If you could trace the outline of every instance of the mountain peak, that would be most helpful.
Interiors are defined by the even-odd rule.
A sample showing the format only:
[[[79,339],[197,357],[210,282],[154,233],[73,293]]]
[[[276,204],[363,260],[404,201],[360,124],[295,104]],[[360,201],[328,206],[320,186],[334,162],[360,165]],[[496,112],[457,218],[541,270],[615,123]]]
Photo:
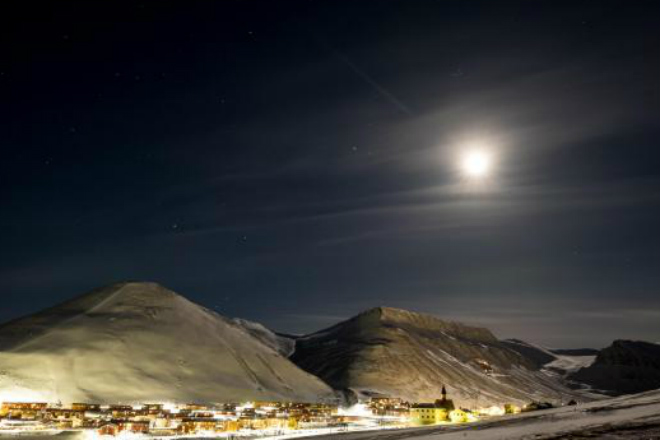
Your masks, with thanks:
[[[81,316],[108,313],[108,307],[115,305],[125,308],[146,309],[180,300],[187,301],[185,298],[157,283],[147,282],[125,281],[98,288],[31,315],[19,318],[0,325],[0,350],[6,350],[18,345],[36,335],[41,334]]]
[[[171,298],[183,296],[156,282],[146,281],[125,281],[108,286],[109,289],[114,289],[117,294],[123,296],[134,296],[132,297],[146,296],[155,299],[158,297],[166,297]]]
[[[131,281],[118,283],[103,287],[41,312],[15,320],[0,327],[0,401],[7,396],[39,396],[39,401],[134,402],[138,401],[213,402],[249,400],[278,400],[317,401],[334,397],[332,390],[319,379],[304,372],[275,350],[277,339],[264,327],[253,323],[237,322],[217,314],[156,283]]]
[[[58,311],[82,312],[108,300],[110,298],[125,298],[129,297],[136,298],[143,296],[153,299],[168,297],[180,297],[182,296],[155,282],[139,281],[122,281],[94,289],[48,309],[39,313]]]
[[[165,296],[169,297],[178,296],[182,296],[175,292],[156,282],[148,281],[122,281],[105,286],[94,290],[82,296],[83,297],[90,295],[93,296],[101,292],[117,295],[125,296],[138,295],[141,293],[151,296]]]
[[[123,281],[111,284],[108,287],[114,286],[118,288],[128,287],[137,288],[157,288],[159,289],[170,290],[158,283],[153,281],[148,281],[126,280],[128,281]]]
[[[363,311],[358,315],[367,314],[378,314],[381,316],[388,315],[401,314],[410,313],[414,313],[416,312],[411,312],[404,309],[386,306],[378,306]]]
[[[350,324],[362,327],[381,326],[389,326],[437,331],[443,332],[457,336],[464,336],[489,342],[493,342],[497,340],[493,334],[486,328],[472,326],[457,322],[448,320],[444,320],[432,315],[403,309],[385,306],[378,306],[364,311],[345,322],[337,325]]]
[[[387,314],[391,314],[397,311],[402,311],[404,310],[385,306],[376,306],[378,307],[373,307],[365,310],[357,314],[354,318],[359,319],[369,318],[374,317],[382,318]]]

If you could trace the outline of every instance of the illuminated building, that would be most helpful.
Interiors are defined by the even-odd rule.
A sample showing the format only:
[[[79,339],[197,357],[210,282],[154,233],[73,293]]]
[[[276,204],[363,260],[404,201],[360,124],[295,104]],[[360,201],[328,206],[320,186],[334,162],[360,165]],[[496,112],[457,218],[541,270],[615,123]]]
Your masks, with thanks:
[[[410,414],[411,422],[416,425],[423,425],[436,424],[448,420],[448,414],[446,409],[437,407],[435,404],[427,403],[421,403],[419,404],[413,404],[410,409]]]

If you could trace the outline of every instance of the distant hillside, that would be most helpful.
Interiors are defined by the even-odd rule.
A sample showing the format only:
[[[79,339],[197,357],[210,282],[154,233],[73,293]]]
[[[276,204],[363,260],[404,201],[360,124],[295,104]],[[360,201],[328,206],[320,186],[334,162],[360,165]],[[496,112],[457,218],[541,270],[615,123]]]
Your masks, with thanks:
[[[500,341],[503,345],[519,353],[534,363],[534,364],[537,369],[541,369],[545,365],[552,362],[558,358],[549,350],[533,345],[521,340],[513,339]]]
[[[596,349],[588,348],[578,348],[576,349],[550,349],[551,352],[556,355],[579,356],[597,356],[600,350]]]
[[[660,388],[660,345],[652,343],[638,341],[616,340],[612,345],[601,350],[596,357],[595,361],[591,366],[581,369],[572,375],[571,379],[585,383],[596,389],[604,391],[614,395],[635,393]]]
[[[252,399],[267,399],[315,401],[333,398],[334,392],[322,381],[298,368],[280,353],[288,353],[286,344],[262,326],[244,321],[228,319],[154,283],[122,283],[97,290],[68,302],[36,314],[0,326],[0,400],[115,402],[153,401],[210,402],[241,401]]]
[[[538,370],[538,363],[515,351],[496,339],[489,330],[441,320],[429,315],[391,308],[380,307],[367,311],[327,329],[297,339],[296,349],[291,359],[302,368],[318,376],[336,388],[349,388],[363,394],[383,394],[403,397],[412,401],[432,401],[439,396],[442,385],[446,385],[451,397],[466,406],[479,406],[496,403],[513,402],[521,403],[542,399],[560,400],[570,398],[572,392],[561,384],[556,378]]]

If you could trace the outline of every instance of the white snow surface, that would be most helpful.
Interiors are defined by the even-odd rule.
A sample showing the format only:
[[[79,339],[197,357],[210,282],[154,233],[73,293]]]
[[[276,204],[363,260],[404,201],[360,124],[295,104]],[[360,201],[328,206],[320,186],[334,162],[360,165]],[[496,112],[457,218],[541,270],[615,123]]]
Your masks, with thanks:
[[[551,369],[563,371],[565,374],[573,373],[582,368],[586,368],[593,364],[597,356],[579,356],[555,355],[556,359],[548,364],[544,365],[544,369]]]
[[[154,283],[121,283],[98,290],[40,313],[0,326],[0,401],[95,402],[220,402],[264,399],[315,401],[331,399],[334,391],[319,379],[301,370],[269,344],[254,336],[255,325],[226,318]],[[263,327],[258,329],[262,337],[269,331]]]
[[[546,371],[548,369],[562,372],[564,376],[577,371],[581,368],[585,368],[591,365],[595,361],[596,357],[595,355],[582,356],[557,354],[550,349],[540,345],[528,342],[508,340],[510,342],[523,344],[534,348],[556,359],[544,365],[543,367]]]

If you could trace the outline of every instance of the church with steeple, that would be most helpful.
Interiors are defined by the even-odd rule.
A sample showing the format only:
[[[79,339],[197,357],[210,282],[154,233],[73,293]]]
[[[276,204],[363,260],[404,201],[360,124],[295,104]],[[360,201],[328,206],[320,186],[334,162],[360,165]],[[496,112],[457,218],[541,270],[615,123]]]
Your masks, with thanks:
[[[435,403],[435,407],[438,408],[444,409],[448,412],[449,412],[455,409],[454,403],[451,399],[447,399],[447,392],[445,387],[443,384],[441,391],[441,399],[436,400]]]
[[[423,403],[413,404],[410,409],[411,419],[412,423],[418,425],[423,425],[434,424],[450,420],[450,413],[456,409],[452,400],[447,398],[447,392],[445,387],[443,384],[441,391],[441,399],[437,399],[434,403]]]

